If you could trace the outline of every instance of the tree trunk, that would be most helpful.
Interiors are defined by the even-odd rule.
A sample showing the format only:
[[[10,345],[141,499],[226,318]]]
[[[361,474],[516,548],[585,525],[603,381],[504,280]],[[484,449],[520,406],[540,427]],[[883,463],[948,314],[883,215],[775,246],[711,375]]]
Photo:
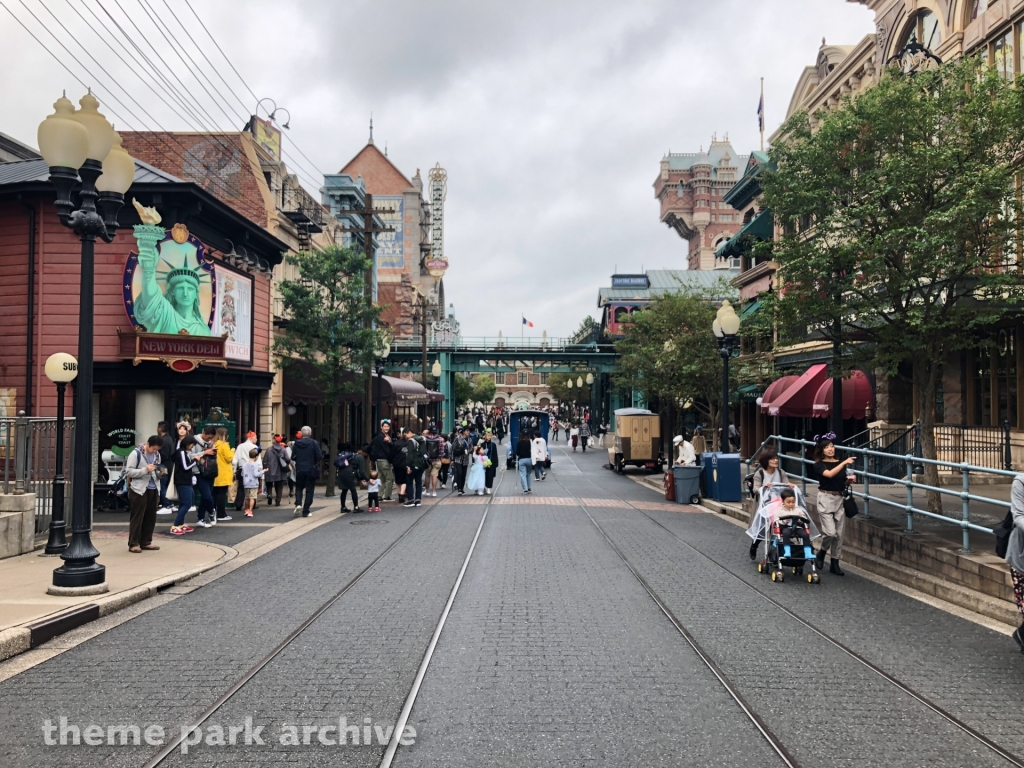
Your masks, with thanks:
[[[914,386],[918,397],[919,407],[920,443],[923,458],[933,460],[937,458],[934,430],[936,413],[935,406],[939,370],[941,366],[938,356],[928,355],[914,360],[913,369]],[[926,494],[928,511],[938,514],[942,514],[941,494],[929,490]],[[924,464],[924,483],[938,488],[939,481],[938,467],[930,464]]]

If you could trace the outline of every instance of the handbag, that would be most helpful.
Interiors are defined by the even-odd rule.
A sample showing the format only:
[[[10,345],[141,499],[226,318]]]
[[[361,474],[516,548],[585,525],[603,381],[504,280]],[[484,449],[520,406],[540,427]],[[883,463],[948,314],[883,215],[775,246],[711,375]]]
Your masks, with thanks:
[[[177,491],[177,487],[174,483],[174,479],[176,463],[171,470],[166,497],[168,501],[179,501],[179,496]]]
[[[321,471],[319,465],[315,464],[308,474],[309,478],[315,481],[319,479],[321,475]]]
[[[995,553],[1001,558],[1005,558],[1008,550],[1009,539],[1014,526],[1013,521],[1013,515],[1012,510],[1007,512],[1002,522],[997,526],[992,529],[995,536]]]
[[[852,518],[859,514],[859,509],[853,496],[851,489],[848,488],[844,490],[843,499],[843,509],[844,513],[847,518]]]

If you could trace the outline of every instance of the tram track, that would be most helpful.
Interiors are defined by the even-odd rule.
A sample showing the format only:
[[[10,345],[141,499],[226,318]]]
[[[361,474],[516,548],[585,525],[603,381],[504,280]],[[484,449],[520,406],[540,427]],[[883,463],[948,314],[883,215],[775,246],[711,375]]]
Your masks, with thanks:
[[[1024,760],[1000,745],[907,684],[869,660],[836,638],[751,584],[730,568],[696,548],[646,511],[632,507],[627,500],[600,486],[580,469],[580,475],[603,494],[621,502],[629,509],[642,515],[687,548],[734,579],[756,595],[861,665],[925,707],[939,717],[1017,768],[1024,768]],[[800,766],[779,739],[763,722],[710,655],[670,609],[665,600],[644,577],[640,571],[591,514],[582,498],[552,474],[548,474],[581,508],[597,530],[680,634],[693,649],[784,762],[793,768]],[[578,464],[568,459],[579,470]]]
[[[317,620],[362,581],[364,577],[416,529],[419,524],[447,501],[454,497],[454,493],[430,506],[368,564],[331,597],[315,610],[266,655],[244,673],[204,711],[184,727],[144,764],[144,768],[156,768],[181,746],[187,736],[200,727],[216,713],[237,693],[249,683]],[[476,531],[440,617],[425,651],[409,693],[406,697],[391,737],[380,764],[383,768],[389,768],[393,761],[424,677],[472,556],[495,497],[505,474],[501,473],[493,494],[487,497]]]

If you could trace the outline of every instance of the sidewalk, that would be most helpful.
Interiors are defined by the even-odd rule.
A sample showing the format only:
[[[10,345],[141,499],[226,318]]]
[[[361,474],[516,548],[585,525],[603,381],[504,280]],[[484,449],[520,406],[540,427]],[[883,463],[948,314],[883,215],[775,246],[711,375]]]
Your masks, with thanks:
[[[1011,626],[1017,626],[1021,620],[1014,602],[1008,567],[994,552],[994,536],[971,531],[971,553],[961,552],[961,530],[957,525],[915,515],[913,533],[906,532],[906,513],[877,503],[872,505],[870,518],[862,514],[847,520],[844,537],[843,560],[874,574]],[[705,498],[700,505],[748,524],[753,507],[751,500],[726,504]],[[995,505],[971,502],[971,520],[980,525],[991,525],[1001,520],[1006,512]],[[972,486],[972,493],[994,499],[1009,498],[1010,484]],[[905,504],[906,490],[901,487],[890,486],[883,488],[873,487],[872,492]],[[664,496],[662,475],[650,475],[635,480]],[[808,484],[807,504],[809,512],[816,519],[816,486]],[[959,517],[959,499],[948,497],[943,507],[951,517]],[[924,493],[915,490],[914,506],[924,506]],[[863,500],[858,499],[858,505],[863,511]]]
[[[320,488],[311,517],[305,518],[293,516],[294,506],[271,507],[259,506],[253,520],[241,516],[207,529],[198,528],[185,536],[169,535],[172,516],[158,516],[154,542],[161,550],[130,554],[127,545],[127,513],[96,514],[91,538],[100,555],[97,561],[105,565],[109,592],[93,596],[65,597],[47,595],[47,589],[52,581],[52,571],[61,565],[61,558],[40,556],[45,539],[39,541],[35,552],[0,560],[0,584],[4,585],[0,603],[0,660],[7,659],[79,626],[127,607],[174,585],[226,564],[241,565],[314,528],[338,518],[338,498],[323,498]]]

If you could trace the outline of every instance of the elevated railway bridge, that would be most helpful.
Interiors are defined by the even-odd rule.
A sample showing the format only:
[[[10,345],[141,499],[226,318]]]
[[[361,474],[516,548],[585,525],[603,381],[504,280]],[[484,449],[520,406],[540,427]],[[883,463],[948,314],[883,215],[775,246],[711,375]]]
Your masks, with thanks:
[[[468,337],[460,336],[449,343],[435,341],[427,345],[425,353],[422,339],[404,339],[393,341],[385,364],[387,373],[413,372],[419,380],[425,356],[428,373],[436,361],[440,363],[441,372],[439,390],[445,395],[443,428],[447,431],[453,428],[454,409],[452,402],[455,375],[515,373],[525,365],[537,373],[571,373],[585,376],[590,373],[594,375],[590,403],[591,411],[606,419],[617,405],[610,379],[618,358],[611,343],[578,343],[572,338],[548,338]]]

